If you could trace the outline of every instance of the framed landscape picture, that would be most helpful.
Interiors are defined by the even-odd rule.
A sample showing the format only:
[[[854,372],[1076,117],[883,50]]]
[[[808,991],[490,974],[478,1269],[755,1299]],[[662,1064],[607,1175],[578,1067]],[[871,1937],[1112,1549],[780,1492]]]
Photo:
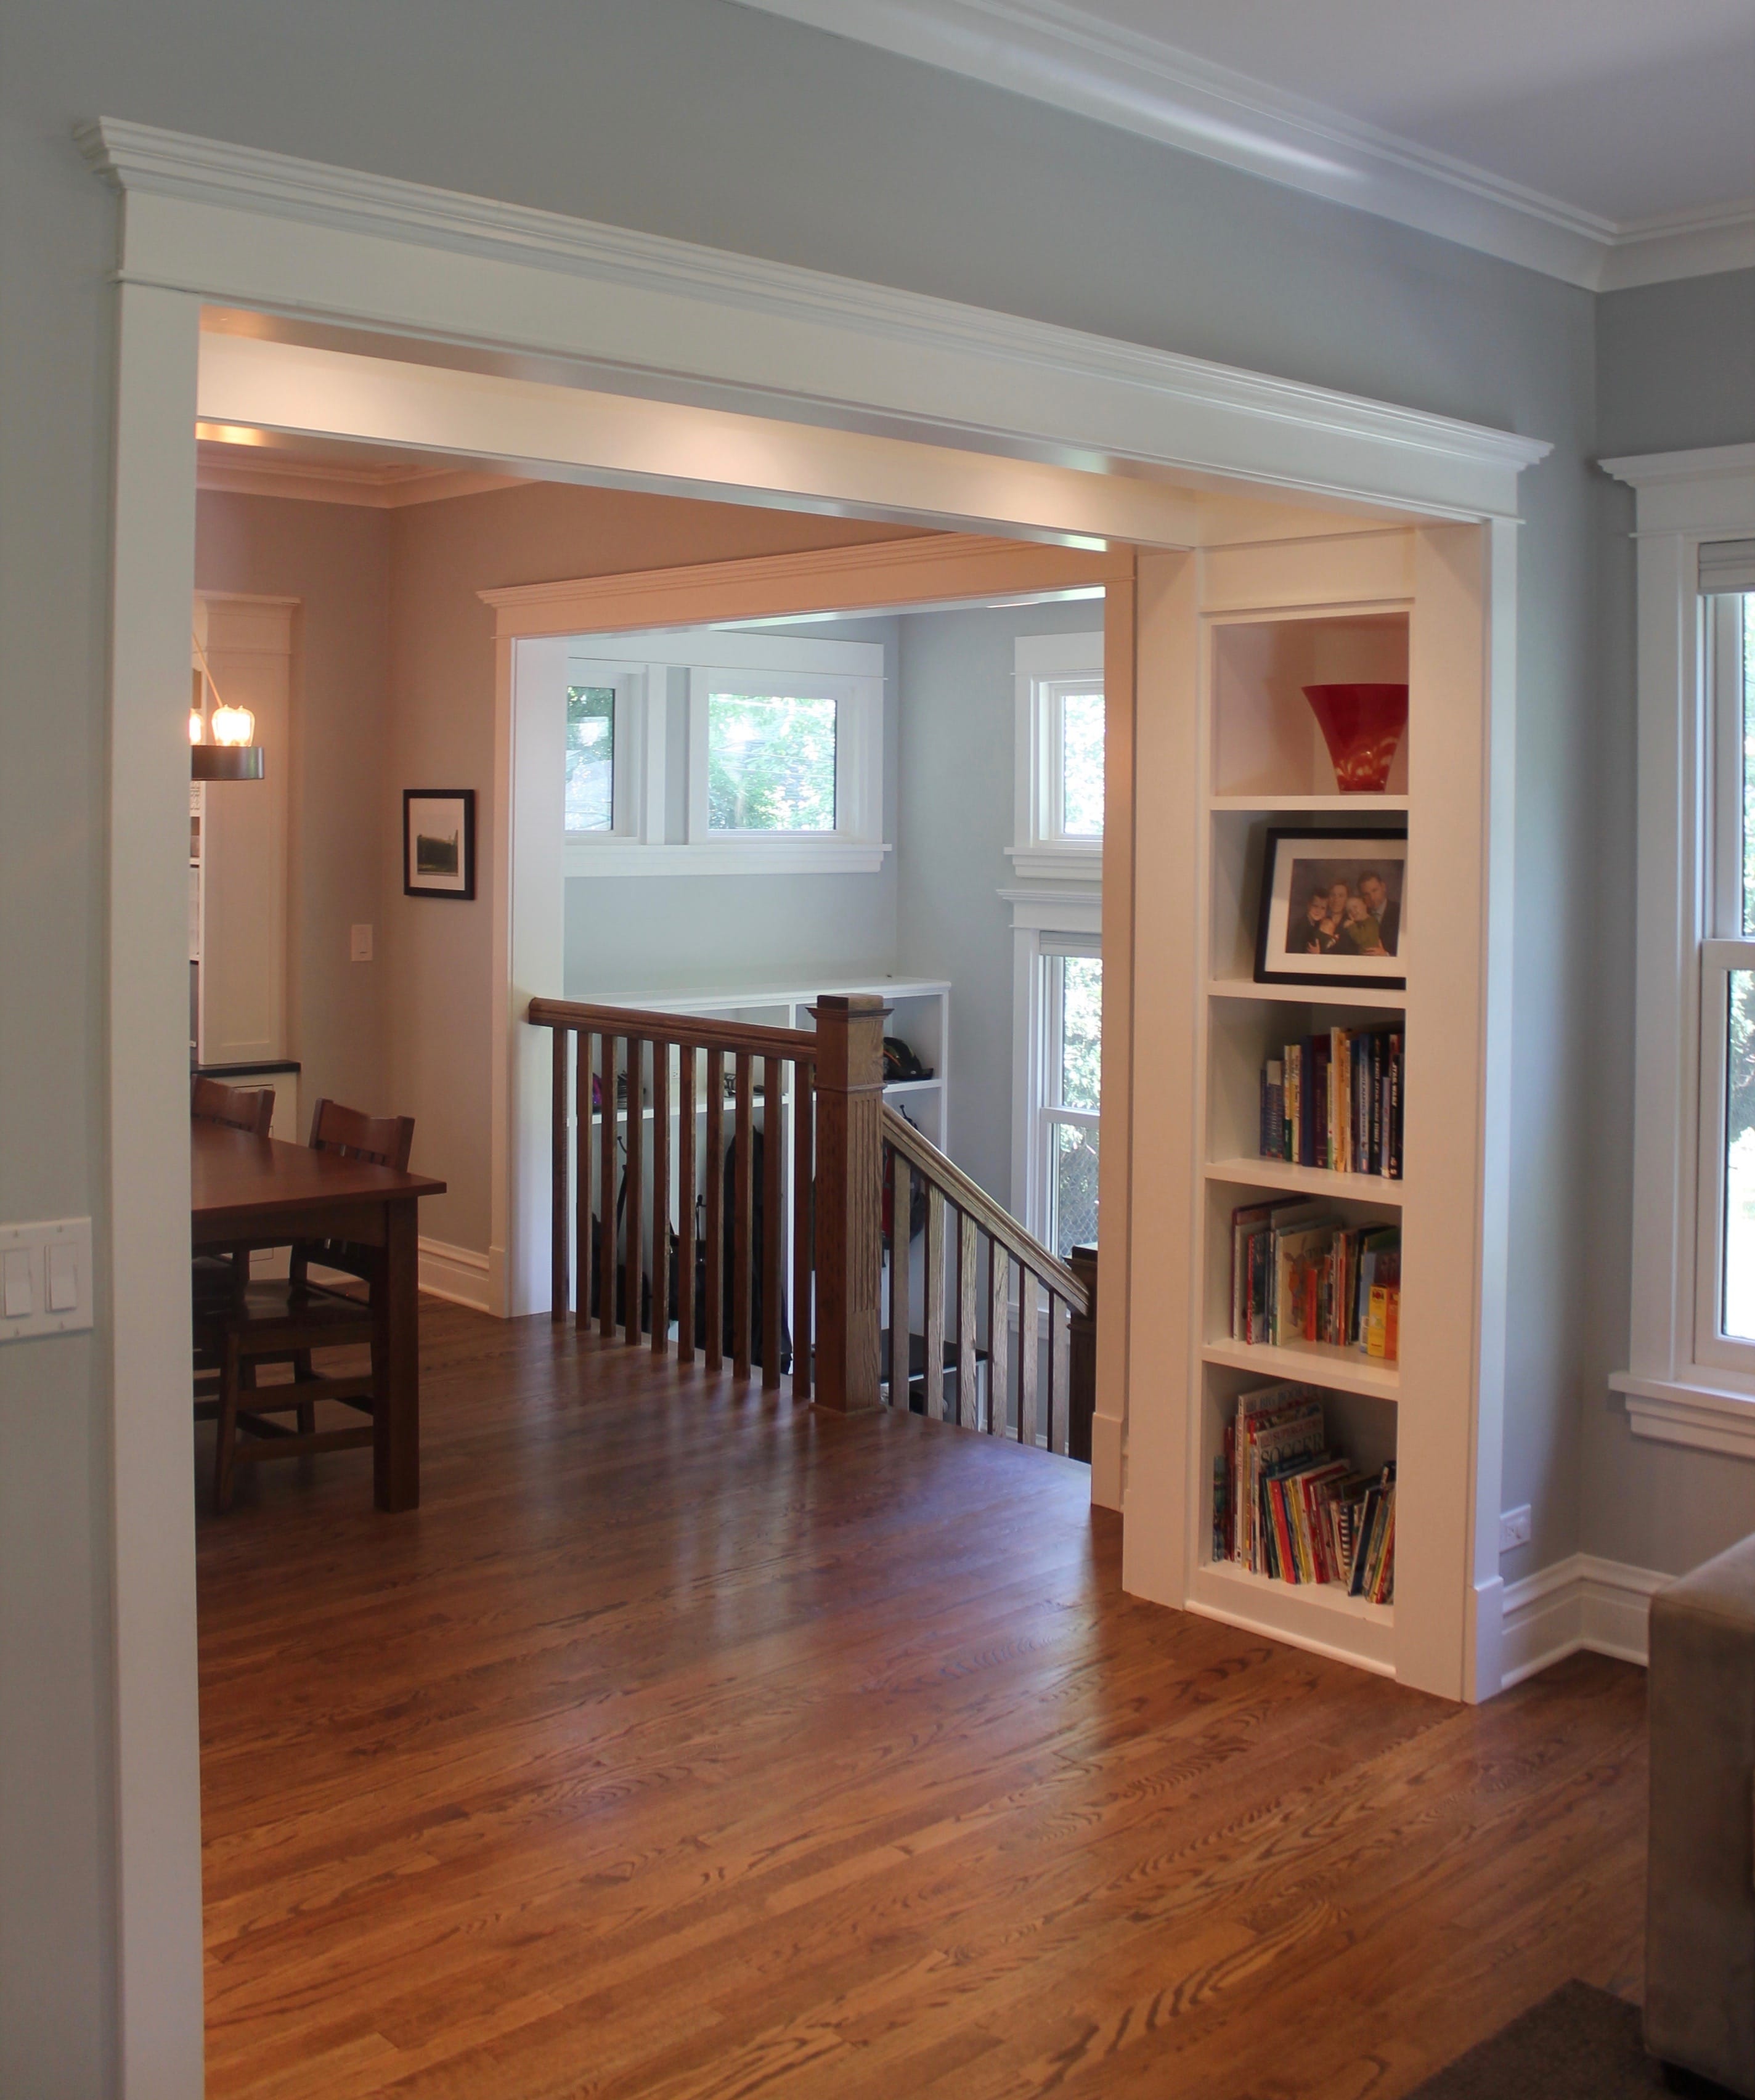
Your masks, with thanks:
[[[403,795],[404,893],[409,895],[470,900],[475,895],[475,790],[405,790]]]
[[[1255,973],[1255,982],[1347,986],[1400,990],[1405,986],[1406,832],[1312,827],[1269,828],[1266,838]]]

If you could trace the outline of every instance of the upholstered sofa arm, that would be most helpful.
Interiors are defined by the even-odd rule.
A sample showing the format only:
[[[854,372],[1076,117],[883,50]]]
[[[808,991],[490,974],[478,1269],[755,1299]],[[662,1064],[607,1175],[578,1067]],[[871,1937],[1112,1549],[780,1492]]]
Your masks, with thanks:
[[[1656,1595],[1651,1606],[1648,1685],[1651,1779],[1645,2036],[1651,2053],[1746,2095],[1755,2096],[1755,1538],[1749,1538]]]

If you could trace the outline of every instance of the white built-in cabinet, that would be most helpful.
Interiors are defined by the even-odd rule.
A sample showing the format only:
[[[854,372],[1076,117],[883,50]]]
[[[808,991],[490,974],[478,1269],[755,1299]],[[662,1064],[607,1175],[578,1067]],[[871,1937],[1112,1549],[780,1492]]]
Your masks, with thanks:
[[[1134,1121],[1127,1511],[1167,1494],[1180,1507],[1174,1543],[1127,1530],[1128,1587],[1458,1697],[1498,1689],[1497,1529],[1503,1358],[1506,1159],[1505,995],[1509,955],[1509,667],[1494,644],[1508,629],[1510,568],[1497,527],[1457,526],[1396,530],[1143,561],[1140,576]],[[1321,1389],[1333,1441],[1364,1467],[1398,1462],[1396,1599],[1385,1606],[1250,1573],[1215,1554],[1214,1473],[1239,1393],[1283,1379]],[[1391,1365],[1340,1348],[1250,1346],[1231,1335],[1231,1215],[1237,1207],[1290,1192],[1316,1198],[1339,1221],[1398,1224],[1403,1230],[1400,1361]],[[1258,984],[1253,974],[1266,835],[1272,827],[1327,823],[1408,828],[1403,990]],[[1396,1025],[1405,1035],[1404,1173],[1399,1180],[1343,1174],[1260,1158],[1260,1068],[1286,1042],[1334,1026]],[[1342,794],[1303,686],[1356,678],[1409,683],[1409,724],[1385,792]],[[1162,1347],[1162,1380],[1147,1371]]]

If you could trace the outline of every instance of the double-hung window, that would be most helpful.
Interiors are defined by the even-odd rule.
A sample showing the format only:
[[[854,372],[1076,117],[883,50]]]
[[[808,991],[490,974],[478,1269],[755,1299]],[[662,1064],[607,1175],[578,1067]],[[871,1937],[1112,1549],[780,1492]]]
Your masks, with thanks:
[[[1607,470],[1637,490],[1638,710],[1634,1206],[1629,1369],[1612,1377],[1636,1436],[1755,1456],[1755,445],[1605,462]]]
[[[1695,1349],[1696,1361],[1755,1376],[1755,543],[1743,562],[1739,547],[1702,549],[1701,664],[1710,735],[1704,938],[1700,942],[1700,1132]]]
[[[1042,1238],[1065,1260],[1074,1246],[1096,1242],[1103,967],[1096,942],[1087,937],[1043,934],[1039,942],[1040,1083],[1031,1147]]]

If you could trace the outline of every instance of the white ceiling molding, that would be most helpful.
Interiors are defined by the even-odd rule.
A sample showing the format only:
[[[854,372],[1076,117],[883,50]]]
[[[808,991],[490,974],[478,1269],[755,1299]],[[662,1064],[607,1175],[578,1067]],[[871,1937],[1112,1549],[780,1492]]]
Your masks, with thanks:
[[[211,303],[285,312],[290,304],[329,318],[467,344],[488,342],[567,358],[596,386],[636,373],[643,394],[661,374],[674,399],[1118,475],[1157,473],[1198,486],[1245,482],[1321,501],[1405,505],[1435,517],[1516,516],[1516,476],[1551,448],[1537,439],[973,307],[549,213],[103,118],[78,133],[89,158],[126,196],[122,280],[198,294]],[[421,247],[443,256],[443,267],[411,267]]]
[[[249,444],[205,441],[197,445],[197,487],[202,490],[381,509],[395,509],[523,484],[523,478],[505,474],[423,468],[412,465],[367,465],[304,458]]]
[[[738,0],[740,3],[974,78],[1598,291],[1755,266],[1755,197],[1652,219],[1617,223],[1277,87],[1053,0]]]

